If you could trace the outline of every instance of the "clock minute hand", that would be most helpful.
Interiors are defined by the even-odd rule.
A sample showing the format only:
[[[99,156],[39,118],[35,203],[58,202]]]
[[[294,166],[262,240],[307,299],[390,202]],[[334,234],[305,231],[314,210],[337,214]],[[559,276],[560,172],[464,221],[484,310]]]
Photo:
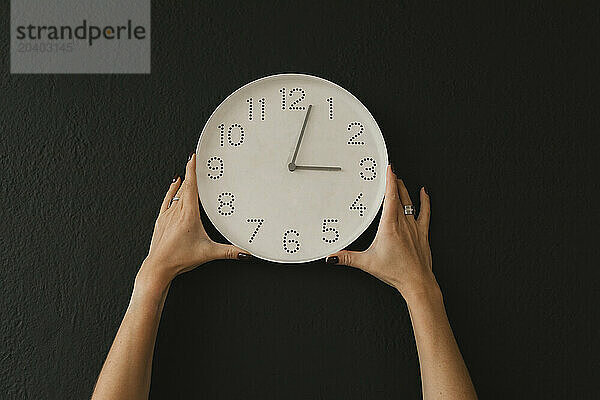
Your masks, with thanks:
[[[297,167],[295,163],[295,161],[297,157],[301,142],[303,138],[308,119],[313,105],[309,105],[303,123],[293,155],[291,162],[288,164],[288,168],[290,171],[294,171]]]
[[[309,165],[305,166],[300,165],[296,165],[294,169],[303,170],[308,170],[329,171],[341,171],[342,169],[341,167],[337,166],[313,166]]]

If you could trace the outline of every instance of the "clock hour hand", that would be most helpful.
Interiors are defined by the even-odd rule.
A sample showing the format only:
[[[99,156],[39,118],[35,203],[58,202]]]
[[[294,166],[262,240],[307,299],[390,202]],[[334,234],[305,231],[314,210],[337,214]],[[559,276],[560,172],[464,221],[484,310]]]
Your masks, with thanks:
[[[303,123],[293,155],[291,162],[288,164],[288,168],[290,171],[294,171],[297,167],[295,163],[297,157],[301,142],[303,138],[308,119],[313,105],[309,105],[304,119]]]
[[[296,164],[295,169],[302,170],[308,170],[329,171],[341,171],[342,169],[341,167],[337,166],[305,166],[297,165]]]

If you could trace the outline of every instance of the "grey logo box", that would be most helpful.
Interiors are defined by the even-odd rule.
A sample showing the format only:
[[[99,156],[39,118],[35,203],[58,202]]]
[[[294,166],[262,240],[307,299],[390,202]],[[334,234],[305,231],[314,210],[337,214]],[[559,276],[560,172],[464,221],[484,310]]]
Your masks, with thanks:
[[[151,19],[151,0],[11,0],[11,73],[150,73],[151,57],[150,23]]]

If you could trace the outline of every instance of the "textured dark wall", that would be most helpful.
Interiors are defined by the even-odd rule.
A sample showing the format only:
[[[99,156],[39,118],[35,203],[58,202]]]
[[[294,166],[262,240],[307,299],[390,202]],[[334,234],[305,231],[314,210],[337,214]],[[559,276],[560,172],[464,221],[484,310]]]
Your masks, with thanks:
[[[598,321],[598,247],[592,234],[599,211],[591,196],[597,181],[597,147],[591,139],[598,134],[593,76],[597,74],[597,10],[533,2],[516,6],[421,1],[330,5],[310,1],[251,4],[192,0],[152,4],[152,75],[9,75],[7,1],[1,5],[0,118],[1,193],[0,280],[0,399],[82,399],[89,394],[125,310],[136,271],[146,253],[159,204],[174,172],[180,172],[208,116],[226,95],[255,78],[278,72],[306,72],[327,78],[350,90],[369,107],[383,130],[392,162],[414,195],[423,183],[431,193],[433,206],[431,236],[435,271],[443,291],[451,323],[481,398],[594,398],[599,390]],[[177,278],[171,288],[159,330],[153,373],[152,398],[214,398],[359,399],[418,398],[420,391],[416,350],[405,303],[397,292],[360,271],[316,262],[299,266],[219,261]],[[365,247],[373,236],[373,225],[353,247]]]

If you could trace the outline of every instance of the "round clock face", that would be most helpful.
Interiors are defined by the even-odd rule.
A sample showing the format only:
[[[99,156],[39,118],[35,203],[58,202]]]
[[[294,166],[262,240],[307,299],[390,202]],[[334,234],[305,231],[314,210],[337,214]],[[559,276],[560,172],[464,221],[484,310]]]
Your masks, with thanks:
[[[349,245],[370,225],[380,208],[385,190],[385,175],[388,161],[385,143],[377,123],[363,104],[345,89],[324,79],[302,74],[282,74],[261,78],[242,87],[225,99],[213,113],[204,127],[197,146],[197,179],[200,200],[211,222],[233,244],[262,259],[285,263],[307,262],[322,258]]]

